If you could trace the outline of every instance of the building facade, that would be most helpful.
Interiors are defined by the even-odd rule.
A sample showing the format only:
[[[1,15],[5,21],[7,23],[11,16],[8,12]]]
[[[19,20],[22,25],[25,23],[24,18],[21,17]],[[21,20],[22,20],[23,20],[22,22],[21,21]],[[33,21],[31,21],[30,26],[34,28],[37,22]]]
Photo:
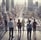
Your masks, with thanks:
[[[14,0],[11,0],[11,8],[14,8]]]
[[[28,0],[28,10],[31,11],[32,11],[33,7],[33,0]]]
[[[9,9],[9,0],[6,0],[6,11],[10,10]]]

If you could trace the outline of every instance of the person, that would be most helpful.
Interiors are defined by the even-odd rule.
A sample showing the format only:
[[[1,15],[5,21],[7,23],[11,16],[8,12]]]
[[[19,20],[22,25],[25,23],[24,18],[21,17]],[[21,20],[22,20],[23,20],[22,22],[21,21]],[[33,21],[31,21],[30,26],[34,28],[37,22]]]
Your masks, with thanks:
[[[31,40],[31,35],[32,27],[31,22],[32,21],[28,20],[27,29],[27,39],[29,40],[30,39]],[[29,35],[30,33],[30,37],[29,39]]]
[[[14,19],[14,28],[16,32],[16,25],[17,27],[16,19]]]
[[[5,32],[7,32],[7,14],[5,12],[3,17],[4,19],[5,28]]]
[[[18,35],[19,33],[20,31],[20,38],[21,36],[21,23],[19,18],[17,23],[18,29]]]
[[[15,36],[16,34],[16,25],[17,27],[16,19],[14,19],[14,26]]]
[[[5,30],[7,33],[7,20],[4,20],[5,24]]]
[[[33,36],[34,40],[36,40],[36,27],[37,23],[35,19],[34,18],[33,27]]]
[[[36,31],[36,27],[37,23],[34,18],[33,27],[33,31]]]
[[[2,26],[2,24],[3,24],[1,16],[0,17],[0,29],[4,28]]]
[[[10,40],[11,32],[12,34],[12,39],[13,37],[13,25],[12,18],[10,18],[10,20],[8,24],[9,26],[9,40]]]
[[[22,21],[23,32],[24,32],[25,22],[24,17]]]

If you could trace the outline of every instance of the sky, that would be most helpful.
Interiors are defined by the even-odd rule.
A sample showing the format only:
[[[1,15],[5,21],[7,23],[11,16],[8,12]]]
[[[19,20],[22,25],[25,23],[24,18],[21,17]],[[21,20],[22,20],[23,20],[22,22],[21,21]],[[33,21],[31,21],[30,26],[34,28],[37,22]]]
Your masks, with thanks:
[[[24,4],[25,0],[14,0],[15,4],[17,3],[20,4]],[[36,0],[33,0],[34,4],[35,2],[36,1],[38,0]],[[39,3],[41,3],[41,0],[39,0],[38,1]],[[0,5],[2,1],[3,0],[0,0]],[[26,0],[26,1],[27,1],[28,0]]]

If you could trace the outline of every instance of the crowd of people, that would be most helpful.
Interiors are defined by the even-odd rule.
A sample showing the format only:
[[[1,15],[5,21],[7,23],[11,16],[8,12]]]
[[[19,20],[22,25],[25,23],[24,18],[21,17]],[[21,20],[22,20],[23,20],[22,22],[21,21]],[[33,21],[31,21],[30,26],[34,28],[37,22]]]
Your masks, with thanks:
[[[11,18],[10,17],[8,24],[6,19],[5,21],[4,19],[5,25],[5,30],[7,33],[7,24],[9,28],[9,40],[10,40],[11,34],[12,32],[12,40],[14,36],[13,37],[14,30],[14,26],[16,30],[16,25],[18,29],[18,34],[20,34],[20,39],[21,37],[21,29],[23,26],[23,31],[24,33],[25,21],[23,18],[22,23],[19,18],[17,24],[14,18],[14,23],[14,25],[12,21],[13,19]],[[30,39],[31,40],[31,34],[33,29],[33,33],[37,34],[36,33],[36,29],[37,23],[35,19],[34,20],[32,24],[31,25],[31,20],[29,18],[26,26],[27,30],[27,39],[29,40]],[[0,26],[1,24],[1,17],[0,19]],[[15,23],[16,23],[16,24],[15,25]]]

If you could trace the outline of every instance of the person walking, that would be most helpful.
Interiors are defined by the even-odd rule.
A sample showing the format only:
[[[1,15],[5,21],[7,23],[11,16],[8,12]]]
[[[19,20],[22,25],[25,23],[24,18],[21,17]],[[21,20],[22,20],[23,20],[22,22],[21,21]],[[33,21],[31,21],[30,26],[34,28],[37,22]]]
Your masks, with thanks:
[[[18,29],[18,35],[20,31],[20,38],[21,36],[21,28],[22,26],[20,20],[19,18],[17,23]]]
[[[16,19],[14,19],[14,26],[15,36],[16,34],[16,25],[17,27]]]
[[[1,28],[0,32],[3,28],[3,24],[1,16],[0,17],[0,30]]]
[[[32,21],[28,20],[27,29],[27,39],[29,40],[30,39],[31,40],[31,36],[32,28],[31,22]],[[29,36],[30,34],[30,38]]]
[[[12,18],[10,18],[10,20],[8,24],[9,26],[9,40],[10,40],[11,34],[12,32],[12,39],[13,37],[13,25]]]
[[[4,21],[5,27],[5,32],[7,32],[7,14],[5,12],[3,17]]]
[[[36,40],[36,29],[37,23],[35,19],[34,18],[33,27],[33,34],[34,40]]]
[[[36,31],[36,27],[37,23],[35,19],[34,18],[33,27],[33,31]]]
[[[5,24],[5,32],[7,32],[7,20],[6,19],[4,20]]]
[[[24,33],[25,22],[24,17],[22,21],[23,33]]]

